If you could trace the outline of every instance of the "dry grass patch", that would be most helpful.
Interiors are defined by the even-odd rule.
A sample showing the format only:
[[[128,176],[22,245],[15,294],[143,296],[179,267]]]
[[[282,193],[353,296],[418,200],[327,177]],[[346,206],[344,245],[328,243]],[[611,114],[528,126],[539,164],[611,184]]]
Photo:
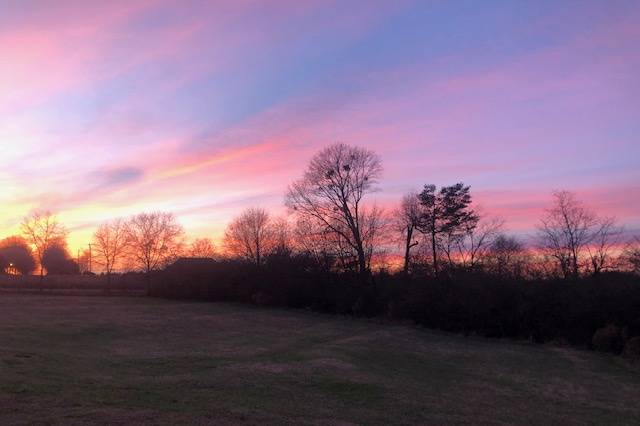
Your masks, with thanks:
[[[0,294],[0,424],[455,424],[640,424],[640,372],[621,358],[594,353],[444,334],[415,328],[294,311],[260,309],[238,305],[176,302],[143,298],[111,298],[4,294]]]

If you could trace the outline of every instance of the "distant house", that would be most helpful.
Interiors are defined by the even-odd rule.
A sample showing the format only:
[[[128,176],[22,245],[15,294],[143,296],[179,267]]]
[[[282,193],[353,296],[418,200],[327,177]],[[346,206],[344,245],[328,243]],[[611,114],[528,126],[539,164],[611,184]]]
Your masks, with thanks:
[[[171,282],[175,284],[191,284],[197,282],[209,281],[219,267],[219,263],[213,259],[209,258],[203,258],[183,257],[178,259],[163,270],[161,274],[167,282]]]
[[[209,258],[189,257],[180,257],[173,263],[167,266],[163,271],[171,273],[178,272],[187,273],[201,270],[205,271],[214,266],[218,263],[213,259]]]

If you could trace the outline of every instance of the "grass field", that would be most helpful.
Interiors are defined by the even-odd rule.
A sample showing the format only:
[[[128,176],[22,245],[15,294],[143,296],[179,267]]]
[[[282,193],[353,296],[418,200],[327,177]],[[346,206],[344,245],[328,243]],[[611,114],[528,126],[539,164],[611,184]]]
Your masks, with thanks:
[[[13,424],[381,424],[640,424],[640,371],[619,358],[589,352],[445,334],[408,327],[296,311],[272,310],[225,304],[188,303],[141,298],[115,298],[4,294],[0,294],[0,425]]]

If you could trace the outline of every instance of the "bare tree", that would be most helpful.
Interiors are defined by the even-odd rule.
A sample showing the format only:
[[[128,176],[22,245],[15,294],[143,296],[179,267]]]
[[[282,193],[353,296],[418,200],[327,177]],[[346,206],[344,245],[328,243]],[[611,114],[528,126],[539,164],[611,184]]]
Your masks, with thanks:
[[[364,275],[367,270],[367,258],[363,236],[363,220],[365,213],[361,204],[364,196],[373,190],[382,172],[381,164],[377,155],[369,150],[338,143],[325,148],[313,157],[302,179],[295,182],[290,186],[286,198],[286,205],[299,215],[317,221],[327,229],[341,237],[356,253],[359,272]]]
[[[42,263],[44,254],[48,247],[57,241],[64,240],[67,234],[66,230],[57,220],[56,216],[48,211],[35,211],[25,218],[21,225],[21,231],[25,237],[33,247],[40,270],[40,280],[42,285],[44,273],[44,267]]]
[[[298,217],[292,229],[293,244],[292,245],[295,250],[312,258],[315,264],[320,267],[323,271],[330,271],[334,266],[337,257],[333,251],[332,245],[327,237],[331,231],[326,231],[326,227],[319,226],[317,221],[312,221],[304,217]]]
[[[199,238],[194,240],[190,246],[189,251],[189,256],[193,257],[202,258],[209,258],[211,259],[216,258],[216,248],[214,242],[209,238]]]
[[[92,264],[95,259],[93,259],[93,250],[88,248],[80,250],[79,249],[76,255],[78,257],[76,258],[78,265],[80,273],[92,272],[93,265]]]
[[[95,249],[95,259],[98,264],[102,265],[107,276],[107,291],[110,291],[111,280],[111,276],[117,264],[126,254],[129,243],[126,223],[121,219],[115,219],[115,220],[101,224],[93,236],[93,246]],[[89,253],[90,257],[94,257],[93,253]]]
[[[459,260],[463,267],[472,268],[476,268],[487,256],[494,242],[502,230],[504,225],[504,220],[500,218],[487,218],[478,220],[477,225],[473,223],[468,223],[464,232],[460,237],[455,239],[455,245]]]
[[[233,255],[243,257],[252,261],[258,266],[262,264],[264,258],[272,249],[274,245],[274,233],[268,212],[261,208],[249,208],[229,224],[225,232],[224,240],[224,244],[228,251]]]
[[[286,217],[278,217],[271,220],[271,224],[273,243],[272,250],[282,254],[286,253],[290,253],[293,251],[292,232],[292,226]]]
[[[546,212],[544,217],[541,221],[538,231],[542,248],[551,258],[555,259],[564,277],[578,277],[580,270],[582,257],[584,249],[593,240],[594,228],[598,225],[598,220],[593,212],[589,210],[577,199],[573,193],[566,191],[554,191],[553,196],[553,204]]]
[[[411,260],[411,249],[419,245],[419,241],[415,237],[417,229],[420,224],[421,215],[419,198],[417,193],[413,192],[409,192],[402,199],[400,207],[394,214],[394,220],[396,231],[400,234],[401,240],[401,244],[403,245],[404,255],[403,270],[404,274],[408,274]]]
[[[382,209],[375,205],[364,211],[362,215],[362,239],[365,252],[366,269],[371,271],[374,258],[381,258],[385,255],[384,242],[388,241],[389,233],[389,219]]]
[[[143,213],[134,216],[127,221],[125,227],[126,237],[129,244],[129,251],[132,261],[147,274],[147,291],[150,292],[150,272],[162,267],[177,257],[182,249],[184,232],[183,228],[176,220],[174,214],[161,212]]]
[[[623,257],[627,264],[629,269],[633,272],[640,274],[640,237],[635,237],[628,243],[624,250]]]
[[[589,257],[591,272],[595,275],[607,270],[615,267],[616,259],[613,255],[615,248],[619,246],[623,230],[621,227],[617,226],[615,219],[611,217],[599,218],[590,242],[587,246],[587,252]]]
[[[500,234],[493,241],[489,249],[487,260],[489,270],[500,276],[514,278],[521,277],[524,272],[526,259],[526,251],[523,243],[515,237]]]

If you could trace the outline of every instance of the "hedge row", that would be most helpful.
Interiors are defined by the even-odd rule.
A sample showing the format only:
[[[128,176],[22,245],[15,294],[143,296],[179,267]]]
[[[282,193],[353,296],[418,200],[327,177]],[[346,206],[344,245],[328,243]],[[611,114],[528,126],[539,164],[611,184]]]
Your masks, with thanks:
[[[607,273],[574,281],[511,281],[483,273],[460,272],[451,274],[445,279],[436,280],[427,276],[412,276],[377,274],[364,280],[357,275],[345,273],[329,273],[315,270],[311,262],[303,258],[272,259],[259,268],[245,263],[186,260],[172,265],[154,279],[152,295],[161,297],[213,301],[228,301],[296,308],[305,308],[323,312],[361,316],[385,316],[393,319],[410,320],[426,327],[467,334],[524,339],[542,343],[553,341],[622,353],[626,342],[640,335],[640,278],[631,274]]]

